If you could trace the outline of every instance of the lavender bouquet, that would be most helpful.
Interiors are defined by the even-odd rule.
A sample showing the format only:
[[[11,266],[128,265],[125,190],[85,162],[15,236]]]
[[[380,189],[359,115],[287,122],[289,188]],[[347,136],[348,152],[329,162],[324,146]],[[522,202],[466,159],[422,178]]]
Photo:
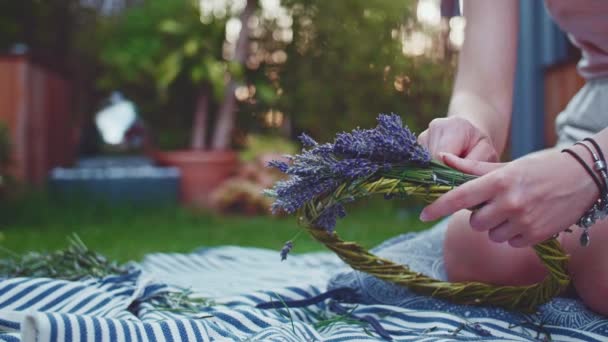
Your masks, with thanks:
[[[342,241],[334,230],[338,219],[346,216],[345,204],[354,201],[358,198],[379,194],[388,199],[412,196],[429,202],[455,187],[475,178],[432,159],[428,151],[418,143],[416,137],[402,122],[401,118],[394,114],[387,115],[381,114],[374,129],[356,129],[348,133],[338,133],[332,143],[319,144],[306,134],[299,136],[304,148],[300,154],[287,157],[290,162],[274,161],[269,164],[287,175],[288,179],[276,183],[272,189],[267,189],[265,193],[274,198],[273,212],[297,213],[298,221],[315,239],[324,244],[353,268],[409,288],[420,293],[449,299],[466,304],[490,304],[529,311],[562,291],[568,285],[569,279],[565,270],[567,258],[555,239],[535,246],[538,255],[550,271],[550,276],[540,283],[524,287],[499,287],[475,282],[467,283],[449,283],[433,279],[412,271],[407,267],[375,256],[356,243]],[[288,241],[280,252],[283,261],[293,247],[293,241]]]
[[[274,213],[283,212],[291,214],[303,209],[305,215],[298,215],[302,223],[332,233],[338,219],[346,215],[344,204],[353,201],[357,198],[381,193],[387,199],[413,196],[428,200],[432,200],[456,186],[474,178],[431,159],[429,152],[417,142],[416,136],[403,124],[401,118],[394,114],[387,115],[381,114],[378,118],[378,126],[372,129],[356,129],[349,133],[339,133],[333,143],[319,144],[306,134],[302,134],[299,138],[304,146],[302,153],[294,156],[288,156],[291,164],[280,161],[271,161],[270,166],[276,168],[290,177],[286,180],[277,182],[266,194],[276,199],[271,208]],[[282,257],[285,258],[292,245],[290,240],[283,250]]]

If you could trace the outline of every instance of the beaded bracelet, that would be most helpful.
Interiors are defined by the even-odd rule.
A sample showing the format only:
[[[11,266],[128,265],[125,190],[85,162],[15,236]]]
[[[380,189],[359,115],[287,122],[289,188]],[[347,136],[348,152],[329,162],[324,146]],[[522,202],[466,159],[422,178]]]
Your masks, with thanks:
[[[598,144],[592,138],[587,138],[583,141],[588,141],[593,145],[597,152],[596,154],[588,145],[583,142],[578,142],[574,145],[581,145],[590,153],[594,162],[594,169],[601,175],[602,181],[600,181],[593,171],[579,155],[569,149],[561,150],[575,158],[592,178],[598,187],[600,195],[596,201],[581,217],[576,224],[583,229],[580,239],[580,244],[584,247],[589,245],[590,241],[589,228],[594,225],[597,221],[605,218],[608,214],[608,175],[604,156]]]

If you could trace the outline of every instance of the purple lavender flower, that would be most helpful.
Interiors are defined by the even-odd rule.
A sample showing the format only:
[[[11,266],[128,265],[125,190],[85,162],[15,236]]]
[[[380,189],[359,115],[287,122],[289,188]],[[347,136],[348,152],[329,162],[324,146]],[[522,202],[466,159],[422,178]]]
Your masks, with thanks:
[[[273,160],[269,162],[268,163],[267,167],[273,167],[284,173],[285,173],[288,171],[289,165],[283,161]]]
[[[293,248],[293,242],[291,241],[287,241],[282,248],[280,253],[281,257],[281,261],[282,261],[286,260],[287,256]]]
[[[353,179],[363,178],[369,176],[373,174],[379,170],[379,166],[368,160],[361,158],[353,158],[351,159],[346,159],[335,162],[332,166],[331,171],[335,174],[346,178]]]
[[[298,137],[304,147],[313,147],[318,145],[318,143],[313,139],[305,133],[303,133]]]
[[[371,130],[364,130],[356,129],[349,133],[344,132],[337,135],[334,144],[333,152],[338,155],[349,158],[370,158],[373,154],[373,148],[374,146],[369,143],[369,137],[372,133]]]
[[[376,129],[381,136],[391,137],[386,139],[381,139],[381,145],[388,149],[399,151],[405,155],[409,155],[408,161],[427,163],[430,162],[431,158],[430,154],[425,148],[418,144],[416,136],[410,131],[408,127],[403,125],[401,118],[397,115],[393,114],[387,115],[382,113],[378,118],[378,126]]]
[[[341,204],[336,204],[325,209],[313,223],[318,227],[326,230],[331,233],[334,229],[336,225],[338,218],[343,218],[347,215],[344,206]]]
[[[282,211],[289,213],[293,213],[310,201],[332,193],[343,183],[374,176],[379,173],[389,171],[395,164],[412,163],[425,164],[431,161],[430,154],[418,143],[415,136],[402,122],[401,118],[395,114],[385,115],[378,116],[378,125],[373,129],[356,129],[348,133],[339,133],[333,143],[319,144],[306,134],[300,135],[299,139],[306,148],[300,154],[289,156],[290,164],[279,161],[274,161],[268,164],[291,177],[287,180],[277,182],[273,189],[266,192],[276,198],[271,208],[274,213]],[[342,204],[349,200],[341,199],[330,207],[325,209],[313,224],[332,232],[337,220],[347,215]]]
[[[318,179],[311,177],[307,179],[303,179],[299,177],[295,176],[287,180],[277,182],[273,189],[277,198],[271,207],[274,214],[282,210],[290,214],[295,212],[307,202],[320,195],[334,191],[339,184],[338,180],[329,178],[327,179]]]
[[[418,144],[415,136],[402,122],[400,117],[394,114],[389,115],[381,114],[378,118],[378,125],[376,128],[363,130],[357,128],[350,133],[344,133],[338,134],[334,144],[334,153],[339,156],[346,158],[367,158],[372,161],[379,162],[414,162],[426,164],[431,160],[430,154],[422,146]]]
[[[324,143],[326,144],[317,145],[309,152],[314,155],[324,156],[328,156],[332,154],[333,153],[334,145],[330,143]]]

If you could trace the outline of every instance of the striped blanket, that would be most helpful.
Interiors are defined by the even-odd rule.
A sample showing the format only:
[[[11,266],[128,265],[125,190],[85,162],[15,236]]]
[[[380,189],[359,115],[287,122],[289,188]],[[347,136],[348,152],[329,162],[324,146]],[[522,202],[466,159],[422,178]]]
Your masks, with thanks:
[[[335,274],[348,274],[348,269],[333,254],[315,253],[291,256],[286,262],[279,262],[277,252],[262,249],[225,246],[201,250],[191,254],[150,254],[126,275],[76,281],[36,278],[15,278],[0,280],[0,341],[335,341],[375,341],[385,339],[400,341],[487,341],[505,340],[514,341],[544,340],[565,341],[604,341],[608,339],[608,321],[583,309],[577,301],[559,307],[572,312],[555,312],[571,319],[563,325],[532,325],[504,316],[493,317],[482,310],[471,310],[468,314],[444,309],[436,310],[419,305],[410,307],[382,304],[341,304],[347,311],[337,312],[330,299],[315,301],[304,307],[290,308],[284,305],[269,309],[255,308],[258,304],[271,301],[288,304],[320,295],[326,291],[329,280]],[[197,299],[204,304],[192,310],[178,310],[164,302],[162,294],[169,293]],[[376,324],[389,336],[379,336]],[[426,299],[419,296],[417,303],[424,303]]]

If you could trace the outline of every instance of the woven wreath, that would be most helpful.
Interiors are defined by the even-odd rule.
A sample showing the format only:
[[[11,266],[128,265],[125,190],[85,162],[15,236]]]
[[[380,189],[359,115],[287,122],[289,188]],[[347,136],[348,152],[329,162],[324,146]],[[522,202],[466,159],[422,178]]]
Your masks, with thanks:
[[[533,247],[536,253],[550,273],[542,282],[527,286],[499,286],[477,282],[465,282],[453,283],[437,280],[411,270],[405,265],[400,265],[374,255],[357,243],[342,241],[334,229],[338,219],[346,215],[345,204],[366,196],[381,195],[388,199],[412,196],[430,202],[455,187],[475,178],[475,176],[464,174],[432,159],[428,151],[417,143],[416,137],[402,122],[400,117],[394,114],[387,115],[381,114],[378,118],[378,126],[372,129],[356,129],[349,133],[338,133],[333,143],[319,144],[305,134],[299,136],[304,148],[300,154],[287,157],[290,162],[274,161],[269,164],[288,175],[288,179],[277,182],[272,189],[265,191],[268,195],[274,197],[273,212],[297,213],[298,221],[313,237],[335,253],[354,269],[407,288],[417,293],[471,305],[492,305],[527,312],[534,312],[538,306],[564,291],[570,283],[567,267],[568,257],[556,239],[550,239]],[[281,252],[283,260],[293,247],[292,241],[288,241]]]

